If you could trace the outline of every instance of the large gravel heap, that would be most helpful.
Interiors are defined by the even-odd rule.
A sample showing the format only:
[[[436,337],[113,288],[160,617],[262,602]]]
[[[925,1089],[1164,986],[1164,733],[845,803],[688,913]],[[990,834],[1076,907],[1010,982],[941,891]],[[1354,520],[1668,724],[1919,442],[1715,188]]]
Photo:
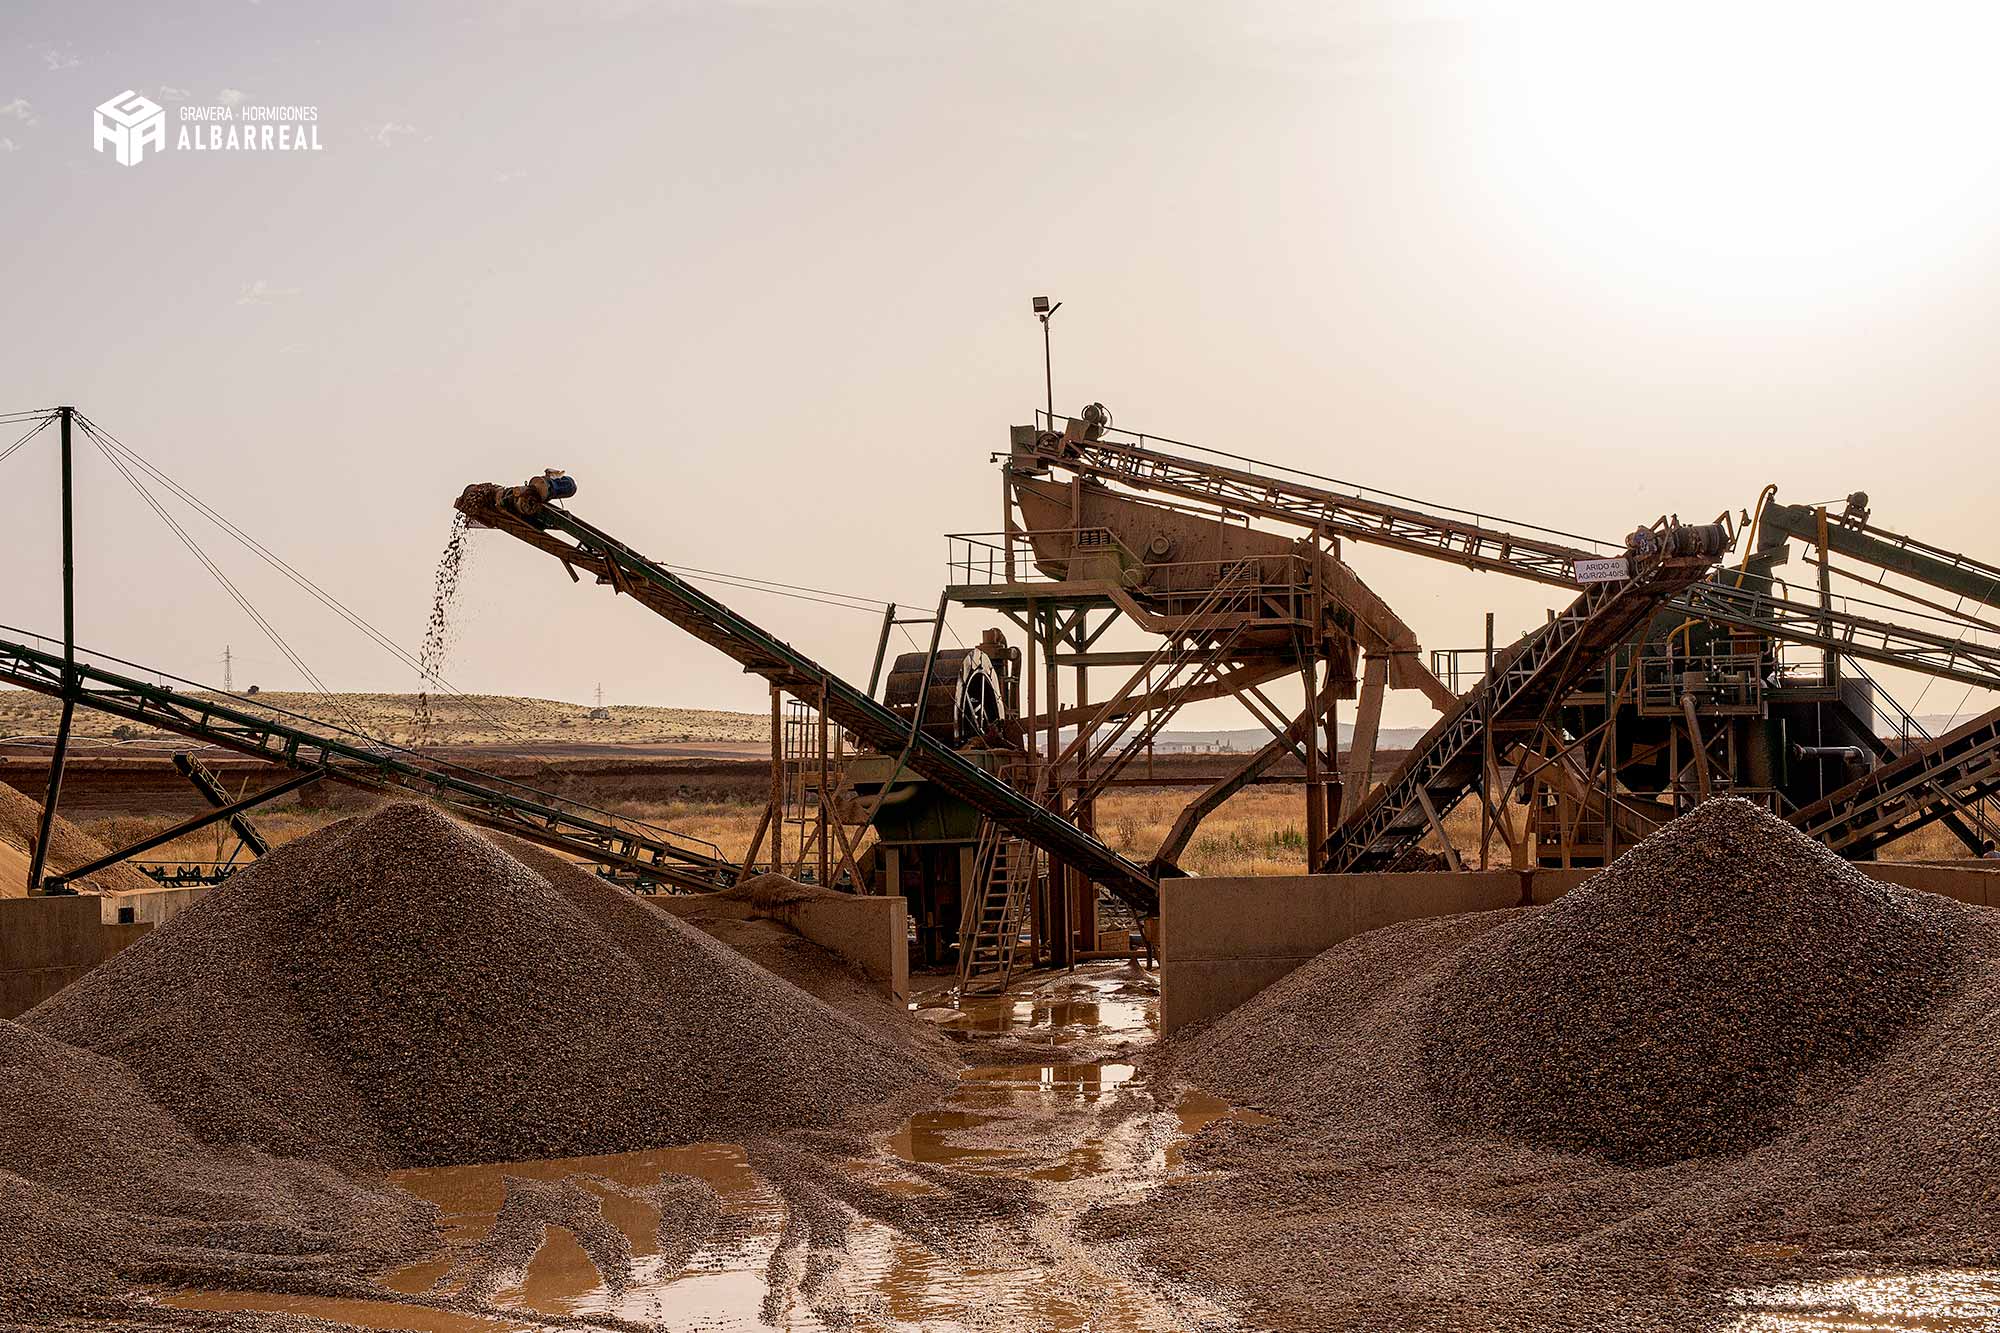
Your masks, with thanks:
[[[1814,1083],[1843,1080],[1925,1014],[1952,962],[1962,911],[1942,899],[1881,885],[1747,800],[1717,799],[1666,826],[1573,893],[1495,933],[1436,988],[1426,1027],[1425,1066],[1440,1109],[1447,1118],[1622,1163],[1653,1164],[1744,1148],[1767,1137]]]
[[[154,934],[23,1018],[35,1030],[125,1061],[180,1122],[214,1142],[358,1166],[405,1166],[586,1155],[840,1123],[852,1114],[927,1095],[950,1080],[942,1061],[877,1035],[699,933],[584,872],[541,874],[426,805],[398,802],[277,849]]]
[[[2000,913],[1869,881],[1746,803],[1720,800],[1668,826],[1586,885],[1550,906],[1408,921],[1359,935],[1323,952],[1231,1013],[1175,1037],[1154,1069],[1275,1117],[1271,1124],[1217,1122],[1184,1151],[1200,1173],[1134,1207],[1099,1210],[1098,1233],[1134,1242],[1162,1269],[1238,1290],[1260,1327],[1357,1333],[1715,1330],[1880,1323],[1874,1277],[2000,1267],[2000,1129]]]
[[[0,875],[7,877],[0,885],[0,896],[20,896],[26,892],[26,874],[32,845],[39,832],[42,809],[40,801],[0,781]],[[47,872],[58,873],[101,857],[107,849],[58,813],[52,827]],[[120,862],[99,871],[74,886],[83,891],[105,893],[158,888],[154,882],[127,863]]]
[[[127,1281],[235,1285],[250,1281],[351,1282],[431,1243],[433,1209],[404,1195],[368,1189],[319,1164],[282,1161],[202,1144],[154,1103],[132,1071],[112,1061],[0,1019],[0,1257],[0,1326],[77,1327],[76,1320],[96,1315],[123,1321],[134,1316],[120,1299]]]

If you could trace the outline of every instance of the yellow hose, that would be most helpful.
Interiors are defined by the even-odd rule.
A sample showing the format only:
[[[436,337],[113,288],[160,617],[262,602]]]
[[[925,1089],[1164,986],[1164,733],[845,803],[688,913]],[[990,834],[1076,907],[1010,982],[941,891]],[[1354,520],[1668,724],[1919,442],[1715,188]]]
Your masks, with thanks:
[[[1737,579],[1734,586],[1740,587],[1751,555],[1755,548],[1755,541],[1761,521],[1762,510],[1770,499],[1774,497],[1777,488],[1775,483],[1765,485],[1760,493],[1752,514],[1748,535],[1743,545],[1742,557],[1739,563]]]
[[[1777,488],[1775,483],[1769,483],[1761,490],[1751,513],[1751,520],[1745,540],[1734,586],[1740,588],[1752,553],[1755,548],[1755,540],[1761,520],[1762,510],[1767,502],[1774,497]],[[1682,636],[1682,650],[1684,655],[1691,655],[1691,642],[1687,634],[1699,620],[1690,617],[1667,636],[1669,645],[1676,636]]]

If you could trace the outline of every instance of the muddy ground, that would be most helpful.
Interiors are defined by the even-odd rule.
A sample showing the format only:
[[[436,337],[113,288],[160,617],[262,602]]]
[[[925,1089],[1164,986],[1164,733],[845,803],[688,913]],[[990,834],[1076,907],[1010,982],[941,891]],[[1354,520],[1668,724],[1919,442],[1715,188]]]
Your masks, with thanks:
[[[1139,1331],[1244,1327],[1224,1297],[1200,1284],[1168,1281],[1140,1266],[1130,1246],[1083,1241],[1078,1220],[1097,1205],[1172,1184],[1190,1170],[1181,1153],[1194,1132],[1238,1113],[1186,1087],[1158,1092],[1132,1062],[1157,1031],[1156,975],[1130,964],[1106,963],[1024,979],[1012,994],[968,1000],[958,1009],[939,978],[918,999],[920,1021],[933,1025],[966,1065],[958,1088],[944,1101],[883,1134],[809,1133],[558,1161],[430,1168],[393,1173],[392,1183],[441,1209],[449,1248],[381,1274],[379,1301],[331,1300],[250,1292],[159,1292],[170,1309],[316,1316],[334,1323],[429,1330],[596,1329],[1098,1329]]]

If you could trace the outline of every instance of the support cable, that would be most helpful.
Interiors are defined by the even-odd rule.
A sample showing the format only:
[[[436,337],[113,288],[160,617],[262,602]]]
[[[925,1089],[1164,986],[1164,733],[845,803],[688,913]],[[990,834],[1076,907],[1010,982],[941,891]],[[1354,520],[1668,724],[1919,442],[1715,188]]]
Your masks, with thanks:
[[[381,755],[405,757],[412,766],[461,776],[490,787],[505,787],[552,804],[586,812],[673,840],[715,847],[710,841],[530,786],[525,783],[378,738],[353,727],[269,703],[262,696],[247,698],[226,692],[213,685],[78,644],[76,655],[121,666],[198,692],[234,699],[262,712],[301,723],[338,737],[349,737]],[[49,637],[23,627],[0,624],[0,631],[45,643],[53,642]]]
[[[79,413],[78,421],[109,458],[119,454],[205,517],[300,588],[418,673],[420,678],[470,703],[473,697],[436,673],[427,669],[420,660],[289,563],[92,420]],[[503,732],[512,733],[515,729],[474,703],[473,707]]]
[[[222,570],[193,537],[144,486],[122,459],[91,431],[86,423],[85,432],[119,473],[255,624],[321,696],[359,730],[358,722],[334,694],[276,628]]]
[[[53,415],[41,419],[3,452],[0,452],[0,464],[4,462],[56,419]],[[0,424],[18,424],[12,423],[0,422]]]

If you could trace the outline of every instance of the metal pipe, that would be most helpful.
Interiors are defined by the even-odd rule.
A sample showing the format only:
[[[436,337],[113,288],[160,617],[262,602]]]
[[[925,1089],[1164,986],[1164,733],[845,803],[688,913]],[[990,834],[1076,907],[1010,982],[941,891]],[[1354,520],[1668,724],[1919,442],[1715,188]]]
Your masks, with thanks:
[[[1794,759],[1837,759],[1856,764],[1865,764],[1868,760],[1868,753],[1860,746],[1810,746],[1794,743],[1791,748]]]

